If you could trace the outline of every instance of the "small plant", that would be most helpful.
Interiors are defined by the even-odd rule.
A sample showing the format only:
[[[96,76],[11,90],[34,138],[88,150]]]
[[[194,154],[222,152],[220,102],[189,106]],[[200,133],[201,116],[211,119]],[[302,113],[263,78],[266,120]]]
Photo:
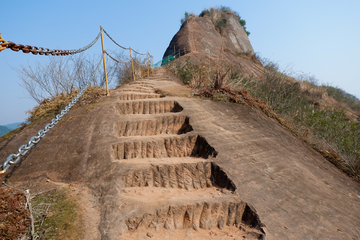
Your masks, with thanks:
[[[192,13],[185,12],[184,14],[184,18],[183,18],[180,20],[181,24],[181,26],[184,22],[192,17],[196,16]]]

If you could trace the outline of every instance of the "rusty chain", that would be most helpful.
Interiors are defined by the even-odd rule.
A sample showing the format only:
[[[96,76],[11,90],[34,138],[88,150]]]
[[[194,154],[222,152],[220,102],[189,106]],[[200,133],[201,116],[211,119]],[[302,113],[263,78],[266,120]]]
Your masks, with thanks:
[[[45,136],[47,132],[57,124],[66,113],[70,111],[70,110],[84,93],[87,87],[89,87],[92,80],[95,76],[96,72],[97,72],[102,61],[102,58],[101,58],[95,70],[87,83],[85,87],[83,87],[74,99],[58,114],[51,121],[51,122],[46,125],[45,128],[38,131],[38,135],[30,138],[27,144],[25,144],[19,147],[18,152],[17,154],[10,154],[2,165],[0,165],[0,175],[5,173],[11,165],[15,164],[19,161],[21,156],[23,156],[34,146]]]
[[[30,52],[35,55],[39,54],[40,55],[50,55],[63,56],[76,54],[84,51],[88,49],[94,45],[97,41],[101,35],[101,31],[100,31],[96,38],[88,45],[82,48],[75,50],[51,50],[47,48],[38,47],[27,45],[17,44],[13,42],[9,41],[7,42],[0,36],[0,51],[4,50],[4,49],[8,48],[14,51],[23,51],[23,53],[30,53]]]

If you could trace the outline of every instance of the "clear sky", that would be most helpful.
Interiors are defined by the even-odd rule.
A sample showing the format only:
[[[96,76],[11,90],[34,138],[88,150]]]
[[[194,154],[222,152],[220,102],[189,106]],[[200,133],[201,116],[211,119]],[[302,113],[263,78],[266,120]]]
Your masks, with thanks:
[[[290,67],[293,72],[314,75],[320,82],[337,86],[360,98],[360,0],[304,0],[300,1],[278,0],[220,0],[193,1],[188,0],[176,1],[154,1],[136,0],[131,1],[83,0],[46,0],[40,1],[12,0],[2,2],[0,9],[1,25],[0,32],[5,40],[21,44],[56,49],[77,49],[90,43],[98,33],[100,25],[121,45],[143,52],[149,51],[155,58],[155,62],[160,60],[170,41],[180,26],[180,20],[186,11],[197,15],[206,8],[224,5],[238,12],[247,24],[247,30],[251,32],[249,37],[255,51],[263,57],[269,58],[283,67]],[[46,64],[48,57],[7,50],[0,52],[0,125],[23,121],[26,117],[25,112],[35,106],[36,102],[30,99],[26,91],[18,85],[22,82],[13,68],[17,68],[21,65],[34,65],[37,61]],[[84,53],[90,55],[101,54],[100,41]],[[116,50],[117,46],[105,37],[105,49]]]

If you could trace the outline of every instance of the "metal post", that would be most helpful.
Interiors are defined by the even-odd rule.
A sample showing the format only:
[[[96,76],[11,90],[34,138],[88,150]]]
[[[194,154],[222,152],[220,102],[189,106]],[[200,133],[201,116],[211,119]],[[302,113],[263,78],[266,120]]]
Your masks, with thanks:
[[[130,46],[129,48],[131,61],[132,69],[133,80],[135,81],[135,75],[133,62],[131,48]]]
[[[148,63],[147,64],[148,72],[148,76],[149,78],[150,71],[150,67],[149,56],[149,52],[147,52],[147,57]]]
[[[106,87],[106,95],[108,96],[110,95],[108,86],[107,71],[106,67],[105,54],[104,46],[103,35],[103,30],[102,26],[100,26],[101,34],[102,47],[103,57],[104,71],[105,75]]]

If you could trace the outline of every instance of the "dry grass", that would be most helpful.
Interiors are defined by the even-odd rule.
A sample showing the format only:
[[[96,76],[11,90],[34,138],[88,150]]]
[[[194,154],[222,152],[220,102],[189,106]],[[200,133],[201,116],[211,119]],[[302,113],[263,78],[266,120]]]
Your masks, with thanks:
[[[80,220],[80,216],[78,212],[78,205],[73,201],[72,201],[68,195],[69,189],[65,189],[57,190],[53,190],[36,195],[32,200],[33,213],[34,215],[35,233],[38,239],[83,239],[82,236],[84,234],[76,229],[77,224]]]
[[[44,99],[40,104],[36,106],[31,110],[26,112],[30,115],[26,121],[33,122],[39,119],[54,115],[59,114],[64,108],[79,92],[79,90],[74,90],[69,94],[65,94],[63,93],[59,95],[52,99]],[[86,89],[86,90],[75,106],[73,108],[77,107],[81,105],[90,104],[96,102],[100,98],[106,94],[105,89],[97,86],[93,86]]]

